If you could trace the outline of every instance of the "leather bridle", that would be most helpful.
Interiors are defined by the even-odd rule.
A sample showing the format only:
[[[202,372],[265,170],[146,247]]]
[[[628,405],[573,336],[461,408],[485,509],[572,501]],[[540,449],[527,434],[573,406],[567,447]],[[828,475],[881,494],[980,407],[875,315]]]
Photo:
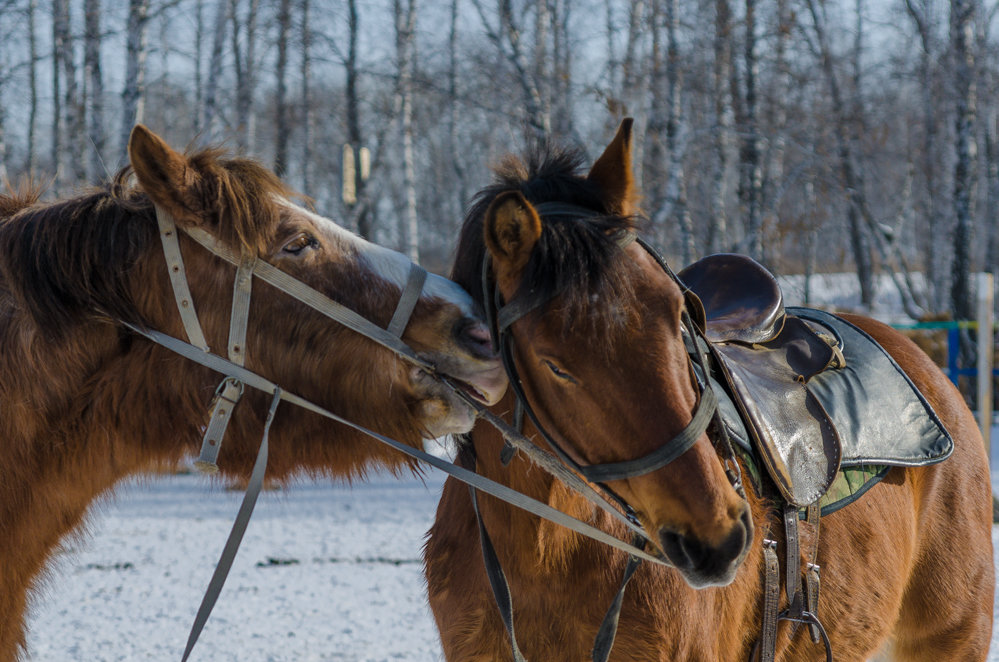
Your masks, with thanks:
[[[558,510],[470,470],[359,425],[285,389],[245,367],[245,344],[252,278],[258,278],[336,322],[376,342],[437,379],[483,419],[498,429],[508,444],[529,456],[536,464],[601,507],[637,533],[642,530],[596,494],[592,487],[554,458],[486,409],[484,405],[400,340],[421,292],[427,272],[414,264],[388,328],[382,328],[246,250],[238,253],[198,226],[178,227],[170,214],[158,206],[155,211],[176,304],[189,342],[141,325],[120,320],[119,324],[172,352],[225,376],[216,392],[197,467],[209,472],[217,471],[215,460],[234,405],[246,385],[272,396],[258,453],[241,505],[196,616],[182,659],[187,660],[216,602],[244,534],[262,486],[267,463],[269,431],[279,402],[285,401],[360,432],[412,458],[432,466],[473,487],[524,510],[639,558],[663,564],[660,558]],[[210,351],[196,314],[177,235],[181,230],[208,252],[237,267],[226,358]]]
[[[546,452],[494,414],[402,341],[401,337],[423,289],[427,273],[414,263],[388,328],[382,328],[251,253],[247,247],[238,253],[198,226],[186,226],[180,229],[206,250],[237,267],[226,358],[210,351],[195,311],[177,238],[178,228],[170,214],[156,206],[156,215],[173,291],[188,342],[137,324],[121,322],[124,327],[194,362],[224,375],[212,404],[212,411],[197,464],[202,470],[215,471],[219,447],[234,406],[245,386],[273,395],[255,464],[240,508],[194,622],[182,660],[188,659],[217,599],[237,551],[262,486],[267,463],[269,430],[278,404],[284,400],[364,434],[404,454],[439,469],[478,490],[630,555],[621,590],[641,560],[670,565],[663,557],[646,551],[647,536],[625,503],[616,498],[617,508],[564,462]],[[632,543],[624,542],[606,532],[477,473],[380,434],[350,421],[289,391],[245,367],[246,338],[252,278],[257,277],[336,322],[376,342],[437,379],[501,433],[507,444],[619,521],[632,532]],[[698,410],[715,411],[710,397],[702,395]],[[600,639],[613,643],[614,628],[602,627]],[[672,450],[642,464],[647,467],[668,457]],[[611,609],[604,624],[616,626],[616,616]],[[610,465],[611,476],[623,468]],[[670,275],[665,262],[653,253]]]
[[[494,349],[500,353],[519,407],[524,410],[551,450],[565,463],[589,481],[605,488],[621,506],[630,511],[630,507],[606,487],[605,483],[637,477],[665,467],[688,451],[716,417],[718,400],[706,379],[695,379],[700,392],[690,422],[677,434],[658,448],[639,458],[599,464],[582,464],[576,461],[544,426],[527,397],[514,360],[514,343],[511,326],[547,302],[538,297],[531,300],[516,299],[504,304],[497,285],[491,277],[491,262],[488,254],[483,261],[482,279],[487,321],[494,340]],[[624,231],[615,241],[622,250],[636,241],[681,289],[690,304],[696,297],[680,280],[657,251],[633,231]],[[534,208],[541,215],[569,215],[580,218],[595,217],[597,213],[586,208],[560,203],[541,203]],[[695,325],[685,305],[681,318],[682,330],[689,347],[696,346],[696,338],[703,337],[700,328]],[[688,356],[692,375],[698,374],[694,369],[695,362],[699,363],[700,375],[707,375],[701,351],[691,351]],[[719,450],[725,454],[726,470],[739,471],[733,449],[723,445]],[[733,485],[742,494],[741,475],[730,475]],[[553,292],[549,300],[558,296],[560,292]]]
[[[526,395],[514,358],[513,324],[560,294],[557,290],[547,298],[516,299],[505,303],[493,276],[489,253],[484,256],[481,275],[487,322],[494,342],[494,350],[499,352],[516,398],[514,418],[517,429],[525,411],[552,452],[573,471],[568,482],[590,500],[620,518],[617,509],[606,507],[606,498],[623,510],[633,537],[632,545],[643,550],[652,538],[641,526],[632,506],[605,483],[638,477],[665,467],[686,453],[714,421],[718,432],[712,439],[730,482],[742,499],[746,498],[739,464],[733,447],[718,413],[718,399],[710,385],[705,357],[706,347],[702,329],[694,323],[689,308],[699,312],[698,318],[703,320],[703,309],[699,300],[674,273],[665,260],[648,242],[631,230],[620,233],[615,243],[623,250],[636,241],[680,288],[686,300],[681,316],[682,328],[691,373],[700,393],[690,421],[679,433],[658,448],[639,458],[600,464],[581,464],[572,457],[543,424]],[[509,640],[515,662],[525,662],[514,631],[512,598],[509,586],[480,512],[474,486],[471,486],[471,499],[477,521],[486,573]],[[599,627],[592,651],[593,662],[606,662],[613,646],[625,589],[645,555],[630,553],[617,592]],[[534,206],[539,215],[562,215],[583,219],[600,215],[595,211],[566,203],[542,203]],[[604,498],[599,502],[593,498],[594,491],[576,477],[576,473],[598,487]],[[656,558],[657,563],[671,565],[662,558]],[[577,487],[581,482],[588,493]],[[505,452],[504,463],[511,453]]]

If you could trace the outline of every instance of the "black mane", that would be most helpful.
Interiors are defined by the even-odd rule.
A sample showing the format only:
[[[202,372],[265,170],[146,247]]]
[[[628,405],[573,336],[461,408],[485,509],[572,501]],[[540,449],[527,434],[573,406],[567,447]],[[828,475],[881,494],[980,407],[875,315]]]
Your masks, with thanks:
[[[620,265],[617,240],[623,231],[634,231],[638,219],[612,214],[604,192],[586,177],[582,170],[584,160],[580,150],[561,148],[544,142],[534,147],[521,160],[510,156],[495,169],[495,182],[477,193],[463,223],[451,278],[469,292],[480,305],[485,302],[480,273],[486,250],[483,234],[484,217],[489,206],[498,195],[508,191],[518,191],[535,206],[548,202],[558,202],[593,210],[593,215],[558,213],[543,215],[541,238],[525,269],[521,286],[515,297],[543,304],[559,293],[565,314],[563,318],[567,327],[586,319],[596,317],[612,302],[628,301],[632,295],[632,288]]]

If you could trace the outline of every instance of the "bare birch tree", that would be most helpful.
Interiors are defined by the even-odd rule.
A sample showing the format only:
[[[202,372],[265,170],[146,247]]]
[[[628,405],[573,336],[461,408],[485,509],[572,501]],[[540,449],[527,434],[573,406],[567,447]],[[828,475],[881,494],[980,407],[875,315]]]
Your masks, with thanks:
[[[311,172],[312,168],[312,128],[314,117],[312,106],[311,88],[312,70],[312,27],[310,23],[311,5],[310,0],[300,0],[299,14],[300,18],[299,34],[301,35],[301,53],[300,68],[302,77],[300,102],[302,109],[302,161],[300,165],[302,185],[302,191],[308,192],[312,190]]]
[[[212,46],[209,58],[208,75],[205,85],[203,100],[201,127],[206,134],[209,140],[216,141],[216,123],[218,92],[222,70],[223,51],[228,21],[228,6],[229,0],[216,0],[216,8],[213,26]],[[143,2],[147,0],[130,0],[134,2]]]
[[[404,251],[413,262],[419,262],[419,229],[417,205],[413,117],[413,76],[415,65],[415,42],[416,0],[393,0],[396,34],[398,81],[398,101],[403,147],[404,180],[405,202],[402,233],[404,244]]]
[[[743,121],[739,128],[742,135],[740,154],[740,183],[739,192],[745,218],[746,238],[746,250],[752,258],[765,262],[761,206],[763,179],[760,130],[757,109],[759,62],[757,54],[756,0],[745,0],[745,30],[743,60],[744,72]]]
[[[729,144],[732,127],[733,115],[730,92],[732,41],[731,9],[728,0],[715,0],[715,16],[713,45],[714,57],[712,76],[712,89],[714,97],[714,138],[715,156],[711,195],[711,216],[708,222],[707,249],[710,254],[723,250],[723,243],[728,237],[728,216],[726,203],[729,159]]]
[[[28,45],[28,56],[29,112],[27,126],[27,168],[29,175],[33,176],[37,169],[38,150],[37,145],[37,126],[39,99],[38,86],[38,61],[39,57],[37,39],[37,0],[28,0],[27,11]]]
[[[122,105],[121,125],[119,134],[118,153],[121,159],[125,159],[129,135],[134,125],[143,121],[144,110],[145,62],[148,54],[147,41],[147,31],[149,16],[149,0],[129,0],[126,32],[125,79],[121,95]]]
[[[973,239],[973,207],[977,153],[974,129],[976,122],[976,95],[974,39],[975,15],[975,0],[950,0],[950,35],[954,58],[953,87],[956,159],[955,163],[953,203],[956,224],[953,239],[954,253],[952,265],[951,308],[957,319],[974,319],[974,308],[970,281],[971,263],[971,246]]]
[[[833,64],[833,58],[827,32],[824,8],[817,5],[816,0],[807,0],[818,55],[830,97],[839,164],[848,203],[846,209],[850,239],[861,295],[861,304],[868,308],[872,305],[874,296],[873,277],[873,268],[869,238],[864,228],[864,216],[874,225],[867,207],[863,180],[856,168],[852,139],[847,124],[846,107]]]
[[[259,0],[249,0],[245,15],[240,16],[240,2],[233,0],[231,7],[233,28],[232,33],[232,45],[234,65],[236,77],[236,130],[237,144],[241,151],[251,151],[255,141],[255,118],[253,110],[253,101],[256,78],[256,60],[257,24],[259,12]],[[279,53],[283,50],[279,39]],[[287,0],[282,0],[282,9]]]

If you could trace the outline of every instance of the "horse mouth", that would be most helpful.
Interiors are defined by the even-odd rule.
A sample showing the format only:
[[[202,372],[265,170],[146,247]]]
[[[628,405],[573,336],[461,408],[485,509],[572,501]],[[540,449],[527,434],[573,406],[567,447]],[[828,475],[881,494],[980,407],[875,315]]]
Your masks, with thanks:
[[[446,384],[449,384],[455,387],[460,391],[465,393],[478,402],[487,406],[491,404],[489,396],[484,392],[470,383],[457,378],[444,375]]]
[[[482,405],[489,406],[496,404],[504,395],[508,383],[506,373],[498,360],[481,361],[471,369],[454,369],[449,365],[438,365],[436,378],[446,388],[455,390],[457,395],[464,394]]]

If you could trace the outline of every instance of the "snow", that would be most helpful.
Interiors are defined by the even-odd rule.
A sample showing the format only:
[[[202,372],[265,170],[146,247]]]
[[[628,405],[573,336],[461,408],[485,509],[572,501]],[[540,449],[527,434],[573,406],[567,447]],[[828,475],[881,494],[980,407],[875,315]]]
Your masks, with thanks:
[[[420,555],[424,535],[432,521],[444,477],[434,470],[424,478],[378,475],[352,486],[306,483],[262,494],[229,578],[190,660],[219,662],[430,661],[442,659],[435,627],[427,605]],[[94,509],[87,534],[69,542],[33,603],[28,644],[31,662],[180,660],[192,622],[242,497],[240,492],[226,490],[197,475],[180,475],[128,484],[111,501]],[[999,662],[998,627],[988,662]],[[993,529],[993,544],[999,549],[999,529]]]
[[[209,661],[371,661],[440,659],[440,646],[427,604],[420,557],[423,538],[432,521],[443,480],[437,471],[425,480],[378,475],[353,486],[306,483],[262,494],[223,592],[190,659]],[[112,501],[93,512],[88,534],[69,543],[35,599],[29,621],[28,658],[31,662],[180,660],[192,622],[243,494],[226,490],[197,475],[181,475],[126,485]]]

